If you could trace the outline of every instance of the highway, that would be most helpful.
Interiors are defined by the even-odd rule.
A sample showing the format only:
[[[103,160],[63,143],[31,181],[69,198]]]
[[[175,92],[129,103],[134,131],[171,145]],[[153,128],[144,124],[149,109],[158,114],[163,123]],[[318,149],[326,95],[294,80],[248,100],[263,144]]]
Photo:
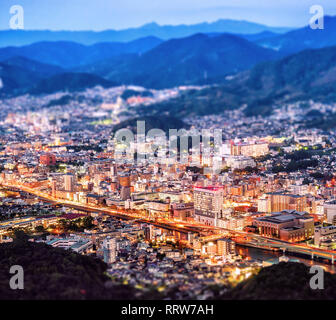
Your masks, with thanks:
[[[162,228],[176,231],[184,233],[188,233],[207,234],[209,230],[209,226],[204,226],[196,224],[180,222],[171,221],[167,219],[160,218],[154,219],[147,218],[140,214],[134,213],[130,213],[125,211],[112,209],[107,207],[102,207],[91,205],[85,204],[79,204],[76,202],[60,199],[53,198],[49,195],[25,186],[19,185],[15,185],[0,184],[0,188],[6,189],[12,191],[21,192],[25,192],[29,194],[33,195],[42,200],[55,205],[60,205],[82,211],[91,212],[99,212],[119,218],[125,220],[132,220],[133,222],[146,223]]]
[[[22,191],[33,195],[45,201],[83,211],[92,212],[99,212],[113,216],[125,220],[132,220],[138,222],[151,224],[164,229],[173,230],[185,233],[191,232],[201,235],[200,241],[204,242],[215,241],[226,236],[237,237],[241,238],[237,242],[246,245],[263,249],[280,249],[289,252],[304,254],[313,258],[317,257],[329,260],[333,263],[336,256],[336,251],[311,247],[305,244],[299,243],[294,243],[237,230],[233,230],[203,225],[202,224],[171,221],[167,219],[160,218],[153,220],[136,213],[130,213],[125,211],[112,209],[107,207],[101,207],[85,204],[79,204],[75,202],[66,200],[56,199],[47,194],[41,192],[37,190],[21,185],[10,185],[1,183],[0,186],[12,191]],[[216,234],[209,235],[209,232],[212,232]]]

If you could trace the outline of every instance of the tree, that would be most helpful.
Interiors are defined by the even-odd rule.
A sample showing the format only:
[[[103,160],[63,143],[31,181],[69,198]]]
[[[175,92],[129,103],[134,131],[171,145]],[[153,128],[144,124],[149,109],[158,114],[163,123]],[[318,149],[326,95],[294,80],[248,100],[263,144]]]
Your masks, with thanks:
[[[27,234],[26,234],[24,230],[20,229],[14,229],[12,237],[16,243],[20,243],[20,244],[28,242],[28,238],[29,238]]]
[[[94,220],[93,217],[89,216],[87,216],[82,219],[82,224],[85,229],[89,229],[93,227],[94,226],[93,223]]]
[[[39,225],[35,227],[35,231],[40,233],[45,232],[45,227],[44,229],[43,225]]]

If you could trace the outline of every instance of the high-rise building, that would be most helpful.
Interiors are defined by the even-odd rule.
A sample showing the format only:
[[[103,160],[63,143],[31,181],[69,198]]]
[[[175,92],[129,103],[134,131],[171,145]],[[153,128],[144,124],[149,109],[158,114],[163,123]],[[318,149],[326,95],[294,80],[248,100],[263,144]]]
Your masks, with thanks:
[[[336,225],[336,200],[330,200],[332,201],[325,202],[323,206],[324,210],[324,214],[325,214],[327,218],[327,222],[331,224]]]
[[[68,192],[74,192],[74,188],[75,182],[74,184],[75,178],[74,180],[74,175],[70,174],[66,174],[65,176],[64,174],[64,190]]]
[[[144,229],[144,237],[146,241],[150,241],[152,239],[153,235],[153,226],[151,225],[147,226]]]
[[[217,219],[221,217],[222,213],[223,197],[224,193],[222,187],[194,187],[194,200],[195,216],[196,220],[207,225],[217,226]]]
[[[122,200],[125,200],[130,199],[131,194],[130,189],[130,187],[128,187],[122,186],[120,196]]]
[[[57,182],[56,180],[52,180],[51,185],[52,193],[52,197],[56,197],[57,186]]]
[[[235,247],[235,242],[230,239],[222,239],[217,241],[217,247],[218,255],[226,256],[230,255],[234,255],[236,254]]]
[[[116,260],[116,239],[114,238],[108,237],[103,240],[103,258],[105,263],[110,264],[114,263]]]
[[[111,177],[117,176],[117,165],[116,164],[112,164],[110,171]]]

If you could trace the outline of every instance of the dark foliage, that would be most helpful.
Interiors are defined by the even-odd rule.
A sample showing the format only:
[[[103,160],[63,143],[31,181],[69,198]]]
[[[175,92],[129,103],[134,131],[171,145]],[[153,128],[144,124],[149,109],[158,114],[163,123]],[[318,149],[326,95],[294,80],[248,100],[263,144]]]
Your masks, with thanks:
[[[102,261],[97,259],[61,249],[53,248],[45,244],[28,242],[21,233],[13,243],[0,244],[0,300],[35,299],[72,299],[76,300],[89,299],[131,299],[136,297],[136,291],[128,286],[120,285],[113,283],[109,285],[109,278],[104,274],[108,266]],[[9,286],[9,280],[13,275],[9,273],[10,267],[14,265],[19,265],[23,267],[24,273],[24,290],[11,290]]]
[[[301,263],[283,262],[278,264],[262,269],[258,274],[247,280],[241,283],[220,297],[222,299],[247,300],[336,300],[336,275],[324,272],[324,290],[314,290],[310,288],[310,279],[315,275],[309,273],[310,268]]]

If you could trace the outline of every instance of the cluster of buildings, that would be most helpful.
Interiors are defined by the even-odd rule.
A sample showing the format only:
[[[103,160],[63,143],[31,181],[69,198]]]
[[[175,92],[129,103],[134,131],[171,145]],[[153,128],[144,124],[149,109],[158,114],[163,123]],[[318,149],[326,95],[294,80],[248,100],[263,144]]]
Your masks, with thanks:
[[[113,125],[137,116],[137,108],[146,108],[152,103],[175,97],[182,88],[152,92],[150,98],[134,95],[124,100],[120,97],[126,89],[134,91],[143,89],[126,87],[109,89],[95,88],[86,90],[81,98],[75,95],[65,99],[63,94],[39,97],[18,97],[1,101],[0,116],[0,192],[0,234],[7,239],[15,228],[22,228],[34,233],[37,225],[48,229],[48,236],[38,239],[51,246],[99,257],[108,264],[110,274],[119,281],[143,288],[154,284],[160,290],[168,292],[177,288],[178,298],[211,297],[211,293],[204,291],[207,286],[246,278],[261,264],[244,260],[237,253],[237,245],[249,245],[248,235],[294,243],[304,243],[311,246],[333,250],[336,242],[336,225],[335,136],[316,129],[303,129],[296,106],[289,108],[292,120],[284,119],[277,112],[268,118],[246,118],[240,109],[225,111],[222,115],[186,118],[192,129],[185,133],[191,137],[196,128],[223,129],[219,156],[222,167],[217,171],[209,171],[215,160],[214,152],[205,152],[205,141],[201,143],[200,154],[194,155],[192,147],[155,162],[159,156],[169,153],[165,146],[158,147],[159,138],[151,138],[140,142],[136,139],[129,144],[115,142]],[[74,211],[93,217],[93,227],[79,231],[64,232],[61,221],[71,217]],[[142,152],[155,149],[156,156],[142,159]],[[126,152],[135,147],[141,152],[134,154]],[[34,114],[29,109],[33,106],[41,111]],[[18,114],[10,112],[14,105]],[[180,161],[183,153],[186,161]],[[116,157],[122,153],[122,159]]]

